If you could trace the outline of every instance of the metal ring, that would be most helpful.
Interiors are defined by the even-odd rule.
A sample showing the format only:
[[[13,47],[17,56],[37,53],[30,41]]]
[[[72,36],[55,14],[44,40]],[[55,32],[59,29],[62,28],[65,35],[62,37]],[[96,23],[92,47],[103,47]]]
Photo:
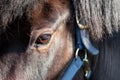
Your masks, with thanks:
[[[79,57],[78,56],[78,53],[80,49],[78,47],[75,54],[75,58]]]
[[[85,25],[80,24],[78,17],[78,14],[76,10],[76,21],[78,26],[81,30],[90,28],[87,26],[83,26]]]

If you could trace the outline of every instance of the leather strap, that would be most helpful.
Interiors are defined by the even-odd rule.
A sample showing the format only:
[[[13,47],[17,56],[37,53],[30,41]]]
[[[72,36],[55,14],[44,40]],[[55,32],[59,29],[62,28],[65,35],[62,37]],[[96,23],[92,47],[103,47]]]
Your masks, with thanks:
[[[86,30],[80,30],[81,39],[85,49],[87,49],[88,52],[93,55],[97,55],[99,52],[92,44],[89,39],[89,36]]]
[[[83,63],[83,61],[79,58],[81,57],[76,57],[78,58],[74,58],[72,61],[72,62],[64,74],[61,80],[72,80],[77,71],[79,70]]]
[[[92,44],[89,39],[89,37],[86,31],[87,30],[82,29],[81,31],[77,25],[76,27],[76,49],[82,50],[85,49],[91,54],[93,55],[97,55],[99,52]],[[61,80],[72,80],[75,75],[79,69],[80,69],[83,64],[83,62],[80,58],[79,56],[75,57],[74,57],[71,63],[64,74],[61,78]],[[90,74],[86,77],[89,78],[90,77],[91,71],[91,69],[88,74]]]

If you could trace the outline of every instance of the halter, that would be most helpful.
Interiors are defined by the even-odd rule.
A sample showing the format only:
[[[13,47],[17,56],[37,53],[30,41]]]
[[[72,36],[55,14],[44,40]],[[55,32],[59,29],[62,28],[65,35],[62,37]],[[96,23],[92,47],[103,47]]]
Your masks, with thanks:
[[[77,24],[76,29],[76,50],[75,57],[73,59],[71,63],[68,67],[61,79],[62,80],[72,80],[75,75],[82,66],[84,66],[85,71],[84,69],[84,71],[85,75],[84,75],[86,79],[89,79],[91,74],[91,70],[89,65],[89,61],[87,57],[87,52],[91,54],[92,55],[97,55],[99,52],[92,44],[89,39],[89,36],[86,30],[88,27],[84,26],[79,23],[78,17],[76,14],[76,20]],[[78,57],[79,51],[81,51],[82,50],[85,50],[84,56],[85,54],[83,61],[80,57],[79,55]]]

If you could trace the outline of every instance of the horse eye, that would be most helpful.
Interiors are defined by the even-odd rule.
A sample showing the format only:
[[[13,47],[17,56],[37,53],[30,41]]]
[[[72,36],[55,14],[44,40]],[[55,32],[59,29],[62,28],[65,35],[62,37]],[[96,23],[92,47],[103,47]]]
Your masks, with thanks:
[[[40,35],[37,39],[35,43],[37,45],[43,44],[47,44],[50,40],[51,36],[51,34],[44,34]]]

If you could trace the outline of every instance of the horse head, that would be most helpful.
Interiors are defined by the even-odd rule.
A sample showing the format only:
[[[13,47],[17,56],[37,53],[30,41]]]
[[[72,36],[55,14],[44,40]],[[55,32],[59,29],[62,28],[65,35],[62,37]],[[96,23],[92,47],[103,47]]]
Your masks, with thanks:
[[[98,43],[104,38],[106,38],[105,35],[110,35],[115,31],[119,31],[119,13],[120,15],[119,8],[119,1],[115,0],[107,0],[103,1],[99,0],[65,0],[1,0],[0,3],[0,79],[3,80],[59,80],[64,73],[66,69],[75,55],[75,35],[76,17],[76,13],[79,15],[77,15],[79,22],[80,23],[88,27],[87,31],[93,43],[96,43],[97,47],[99,47]],[[93,69],[96,65],[96,64],[93,57],[89,54],[90,62],[90,67]],[[76,80],[83,78],[83,75],[78,74]],[[104,62],[102,58],[101,57],[98,59]],[[98,73],[101,69],[100,66],[97,67],[99,68]],[[82,69],[80,73],[84,74]],[[93,75],[93,78],[90,78],[96,80]],[[99,76],[101,75],[93,74],[95,75]],[[103,49],[101,46],[100,50]],[[100,53],[102,53],[101,50]],[[103,67],[104,68],[107,66]]]
[[[61,75],[60,73],[65,67],[67,65],[73,54],[74,46],[73,47],[74,39],[74,29],[73,20],[71,20],[70,6],[71,6],[70,2],[67,0],[60,0],[62,1],[56,0],[51,0],[43,1],[34,1],[32,2],[28,5],[23,5],[18,2],[19,3],[21,7],[18,7],[17,2],[13,1],[8,2],[9,8],[13,13],[15,8],[22,14],[8,13],[4,12],[5,14],[1,13],[2,17],[1,20],[5,26],[8,25],[8,27],[5,27],[5,31],[0,33],[2,38],[0,39],[1,43],[0,45],[1,49],[0,48],[1,59],[4,60],[0,62],[0,64],[5,66],[1,66],[2,71],[0,72],[1,76],[0,78],[4,80],[6,79],[13,80],[37,80],[35,79],[44,80],[48,80],[56,78]],[[19,9],[24,7],[22,6],[27,6],[26,11],[25,9],[24,13]],[[7,18],[8,22],[3,20],[3,18]],[[9,5],[12,4],[13,2],[14,8]],[[14,17],[11,16],[13,16],[17,19],[12,19]],[[12,20],[9,20],[9,16]],[[7,4],[6,4],[2,6],[6,6]],[[16,18],[15,14],[16,15],[18,16]],[[24,0],[23,0],[23,4],[24,2]],[[7,22],[6,24],[4,23]]]

